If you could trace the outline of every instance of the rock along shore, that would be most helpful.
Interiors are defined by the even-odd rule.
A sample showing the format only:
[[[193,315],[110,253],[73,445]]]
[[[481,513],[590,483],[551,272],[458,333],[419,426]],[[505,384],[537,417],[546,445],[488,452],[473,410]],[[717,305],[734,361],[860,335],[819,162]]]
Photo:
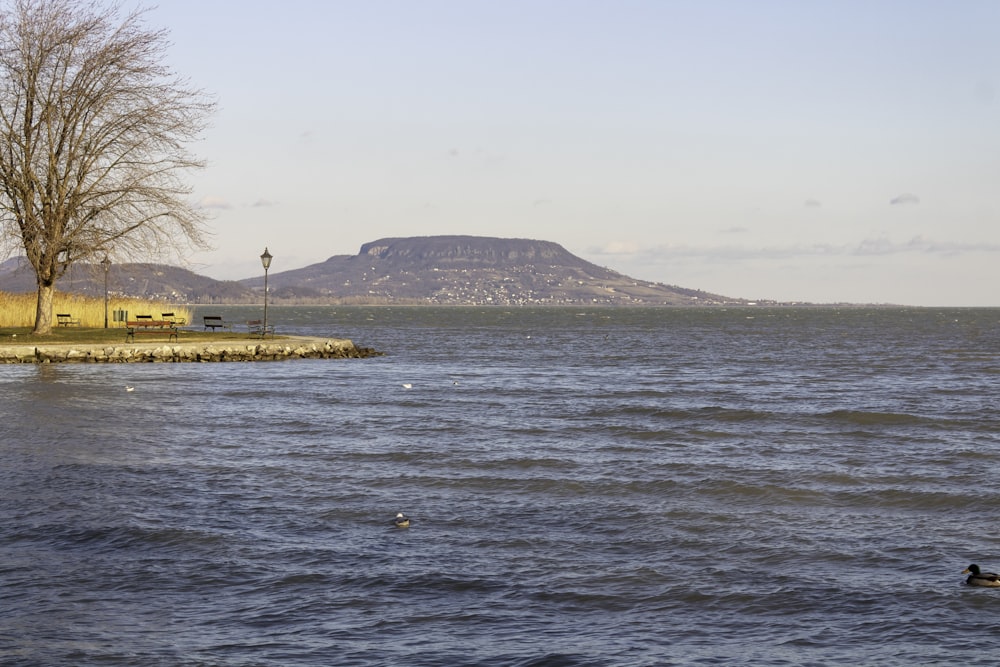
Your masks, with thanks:
[[[288,336],[284,336],[277,339],[264,341],[255,339],[181,343],[132,343],[121,345],[92,345],[56,344],[0,345],[0,364],[38,363],[115,363],[268,361],[296,359],[366,358],[383,354],[369,348],[358,348],[351,340]]]

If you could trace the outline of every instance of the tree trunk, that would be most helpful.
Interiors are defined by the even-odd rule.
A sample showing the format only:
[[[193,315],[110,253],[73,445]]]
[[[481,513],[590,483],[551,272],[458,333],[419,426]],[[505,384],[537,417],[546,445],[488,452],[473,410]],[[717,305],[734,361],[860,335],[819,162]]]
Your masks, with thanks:
[[[88,262],[93,266],[104,257],[183,255],[190,249],[205,247],[207,212],[189,199],[192,188],[185,183],[187,171],[205,166],[187,151],[184,145],[199,138],[216,103],[168,67],[166,31],[145,26],[146,10],[87,0],[0,0],[0,250],[19,240],[35,273],[38,292],[34,334],[50,334],[56,325],[52,311],[55,286],[73,263]]]
[[[34,334],[51,334],[52,330],[54,285],[38,284],[36,316],[35,326],[32,332]]]

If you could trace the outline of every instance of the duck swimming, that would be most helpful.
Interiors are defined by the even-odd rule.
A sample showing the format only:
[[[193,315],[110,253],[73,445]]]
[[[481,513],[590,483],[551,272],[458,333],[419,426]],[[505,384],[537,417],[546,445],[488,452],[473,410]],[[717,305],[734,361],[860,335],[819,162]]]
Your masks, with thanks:
[[[401,528],[405,528],[409,527],[410,523],[410,519],[403,514],[405,513],[399,512],[396,516],[393,522],[396,527]]]
[[[970,576],[965,580],[968,585],[992,587],[1000,587],[1000,575],[989,572],[981,572],[979,566],[975,564],[970,564],[962,573],[964,574],[969,573]]]

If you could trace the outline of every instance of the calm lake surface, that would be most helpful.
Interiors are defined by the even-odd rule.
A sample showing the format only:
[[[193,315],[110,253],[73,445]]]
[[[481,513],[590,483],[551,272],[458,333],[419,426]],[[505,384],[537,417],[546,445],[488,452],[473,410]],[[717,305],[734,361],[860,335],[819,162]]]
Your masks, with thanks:
[[[278,307],[267,314],[279,332],[344,337],[387,354],[381,358],[248,363],[4,366],[0,375],[0,664],[21,666],[640,665],[995,665],[1000,590],[966,587],[961,571],[970,563],[1000,570],[1000,309],[586,309]],[[203,307],[196,312],[245,319],[257,310]],[[413,517],[408,530],[390,525],[398,510]]]

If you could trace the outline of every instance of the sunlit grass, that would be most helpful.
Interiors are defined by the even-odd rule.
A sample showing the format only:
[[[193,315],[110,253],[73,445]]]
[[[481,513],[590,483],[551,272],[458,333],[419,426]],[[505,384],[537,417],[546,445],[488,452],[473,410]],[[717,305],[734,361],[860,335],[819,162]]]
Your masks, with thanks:
[[[53,314],[53,330],[104,328],[105,320],[105,299],[71,294],[63,294],[57,292],[54,297]],[[154,319],[160,319],[163,313],[173,312],[176,317],[191,322],[192,312],[185,307],[169,305],[161,301],[116,297],[110,297],[108,303],[107,315],[109,327],[122,327],[125,323],[113,321],[115,311],[127,311],[129,319],[133,319],[137,315],[152,315]],[[37,298],[35,293],[15,294],[0,292],[0,329],[34,328]],[[56,325],[55,315],[62,313],[71,314],[74,320],[79,320],[79,325],[75,327],[60,327]]]
[[[124,328],[115,328],[103,329],[103,319],[101,328],[69,327],[54,327],[52,333],[44,336],[31,334],[32,327],[0,327],[0,346],[24,345],[77,344],[82,345],[113,345],[120,346],[126,343],[126,332]],[[159,343],[166,344],[233,341],[247,341],[247,334],[243,332],[225,331],[212,332],[194,328],[180,330],[177,339],[170,340],[166,330],[160,335],[151,334],[140,335],[135,338],[135,343]],[[266,343],[284,338],[279,335],[272,338],[268,336]]]

